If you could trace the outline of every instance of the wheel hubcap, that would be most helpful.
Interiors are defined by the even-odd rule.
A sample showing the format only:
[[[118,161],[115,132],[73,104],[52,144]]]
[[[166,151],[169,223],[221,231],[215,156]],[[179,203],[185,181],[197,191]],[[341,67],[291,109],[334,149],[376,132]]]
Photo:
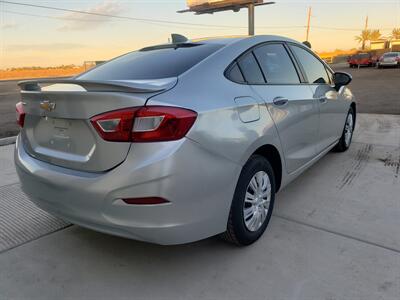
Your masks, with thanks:
[[[349,146],[351,141],[353,130],[353,124],[354,126],[353,119],[353,115],[350,113],[347,118],[345,126],[345,142],[346,146]]]
[[[253,232],[258,230],[263,224],[267,217],[270,206],[271,196],[271,185],[269,177],[267,173],[263,171],[258,171],[252,178],[246,190],[243,212],[243,216],[246,227],[248,230]]]

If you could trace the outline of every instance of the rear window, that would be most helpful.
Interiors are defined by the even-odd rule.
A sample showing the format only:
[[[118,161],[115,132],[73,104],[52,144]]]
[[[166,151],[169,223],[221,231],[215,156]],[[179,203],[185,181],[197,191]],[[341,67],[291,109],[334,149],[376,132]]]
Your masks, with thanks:
[[[369,58],[370,55],[368,54],[359,54],[355,56],[355,58],[360,59],[365,58]]]
[[[384,54],[384,57],[396,57],[400,54],[394,53],[388,53]]]
[[[93,69],[79,76],[78,79],[87,80],[133,80],[156,79],[174,77],[178,76],[223,47],[223,45],[217,44],[186,43],[179,45],[169,45],[150,47],[137,51],[132,52],[116,58]]]

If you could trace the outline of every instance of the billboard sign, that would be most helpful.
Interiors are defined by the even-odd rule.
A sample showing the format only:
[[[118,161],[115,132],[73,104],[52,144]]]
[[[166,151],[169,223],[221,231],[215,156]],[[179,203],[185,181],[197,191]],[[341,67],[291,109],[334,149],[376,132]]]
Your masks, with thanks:
[[[234,9],[235,7],[240,8],[252,3],[257,5],[258,4],[262,4],[264,0],[210,0],[206,1],[202,0],[187,0],[187,7],[188,5],[190,11],[198,12],[199,13],[209,11],[217,11],[227,9]]]

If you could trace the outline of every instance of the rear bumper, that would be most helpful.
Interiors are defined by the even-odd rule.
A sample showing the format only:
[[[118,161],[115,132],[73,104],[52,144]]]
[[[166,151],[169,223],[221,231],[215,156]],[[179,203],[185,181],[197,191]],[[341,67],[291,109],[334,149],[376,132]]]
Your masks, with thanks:
[[[395,66],[399,66],[400,64],[400,63],[396,62],[379,62],[379,66],[384,66],[382,67],[386,66],[390,66],[394,67]]]
[[[134,144],[127,158],[120,166],[106,173],[93,173],[76,171],[60,167],[35,159],[26,153],[18,137],[15,152],[15,163],[23,190],[33,202],[43,209],[73,223],[99,231],[111,234],[159,244],[179,244],[199,240],[225,231],[231,201],[241,167],[217,155],[204,150],[196,143],[188,139],[173,142],[138,144]],[[171,202],[159,205],[127,205],[120,199],[134,197],[163,197]]]

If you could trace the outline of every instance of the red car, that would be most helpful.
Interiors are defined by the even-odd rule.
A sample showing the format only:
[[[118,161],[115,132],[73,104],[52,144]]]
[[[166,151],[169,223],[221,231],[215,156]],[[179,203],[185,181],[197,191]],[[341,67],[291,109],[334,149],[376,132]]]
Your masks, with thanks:
[[[348,61],[350,69],[351,68],[360,66],[364,66],[375,67],[377,63],[378,59],[378,57],[377,56],[370,53],[359,53],[349,57]]]

